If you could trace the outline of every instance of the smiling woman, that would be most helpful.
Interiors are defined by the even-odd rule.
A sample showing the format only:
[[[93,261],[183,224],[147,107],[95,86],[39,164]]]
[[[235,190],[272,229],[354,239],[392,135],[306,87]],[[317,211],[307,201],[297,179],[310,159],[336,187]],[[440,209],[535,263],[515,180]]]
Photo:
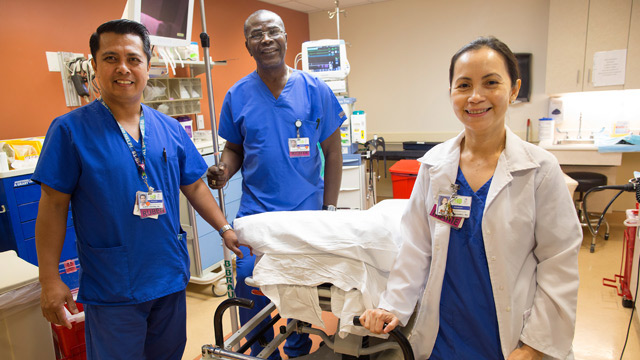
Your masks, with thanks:
[[[578,279],[577,254],[583,237],[557,160],[545,150],[523,141],[505,127],[505,116],[510,103],[516,98],[520,85],[515,57],[506,45],[494,37],[476,39],[459,50],[452,58],[450,68],[450,96],[454,112],[465,128],[457,137],[435,147],[419,160],[422,164],[407,210],[402,219],[402,237],[404,241],[377,309],[366,310],[360,321],[374,333],[388,332],[398,325],[407,325],[418,302],[418,309],[410,338],[417,358],[442,359],[461,358],[540,359],[544,356],[561,359],[572,358],[571,346],[574,332]],[[467,201],[471,205],[463,212],[451,210],[462,225],[453,227],[432,215],[445,197]]]

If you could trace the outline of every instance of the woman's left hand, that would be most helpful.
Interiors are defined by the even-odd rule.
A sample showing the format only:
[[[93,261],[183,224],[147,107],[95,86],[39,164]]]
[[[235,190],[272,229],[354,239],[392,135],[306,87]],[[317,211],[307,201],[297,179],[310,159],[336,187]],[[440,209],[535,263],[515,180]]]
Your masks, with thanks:
[[[540,352],[525,344],[523,346],[514,350],[509,356],[506,360],[541,360],[544,354]]]

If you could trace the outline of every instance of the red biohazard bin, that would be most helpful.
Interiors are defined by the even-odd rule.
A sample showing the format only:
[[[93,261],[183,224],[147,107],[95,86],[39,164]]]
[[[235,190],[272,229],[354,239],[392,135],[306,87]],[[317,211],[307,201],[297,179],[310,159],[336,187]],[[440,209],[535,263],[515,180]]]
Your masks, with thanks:
[[[397,161],[394,165],[389,168],[391,175],[393,190],[393,199],[409,199],[417,177],[420,164],[417,160],[407,159]]]
[[[56,354],[56,360],[86,360],[85,329],[83,306],[80,302],[75,302],[79,312],[77,315],[72,315],[70,321],[72,326],[71,330],[59,325],[51,324]],[[78,270],[80,270],[80,265],[77,258],[64,261],[59,264],[59,272],[61,279],[70,289],[75,298],[79,288]]]

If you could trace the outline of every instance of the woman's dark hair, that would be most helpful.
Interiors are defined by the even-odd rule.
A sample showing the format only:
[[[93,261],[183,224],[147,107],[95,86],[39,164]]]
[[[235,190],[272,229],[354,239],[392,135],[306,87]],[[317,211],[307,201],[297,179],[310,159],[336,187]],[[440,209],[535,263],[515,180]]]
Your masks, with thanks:
[[[520,77],[518,63],[515,56],[508,46],[493,36],[487,37],[480,37],[467,44],[460,49],[454,55],[451,60],[449,72],[449,79],[450,85],[452,84],[454,68],[456,62],[461,55],[469,51],[477,50],[484,47],[489,48],[499,53],[503,58],[505,62],[511,82],[511,86],[512,88],[516,86],[516,82]]]
[[[123,19],[118,19],[107,22],[99,26],[96,31],[90,36],[90,48],[93,58],[97,60],[96,55],[99,49],[100,34],[104,33],[131,34],[139,36],[141,38],[144,52],[147,57],[147,61],[149,62],[151,58],[151,48],[149,36],[149,33],[146,27],[140,23],[131,20]]]

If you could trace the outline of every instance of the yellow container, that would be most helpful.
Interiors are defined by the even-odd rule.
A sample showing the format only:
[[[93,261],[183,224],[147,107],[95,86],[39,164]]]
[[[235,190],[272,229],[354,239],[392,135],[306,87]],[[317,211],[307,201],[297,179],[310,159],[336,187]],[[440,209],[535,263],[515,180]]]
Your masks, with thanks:
[[[35,156],[39,156],[42,149],[44,138],[28,138],[26,139],[22,139],[8,140],[2,141],[8,144],[14,149],[15,153],[15,160],[23,160]]]

